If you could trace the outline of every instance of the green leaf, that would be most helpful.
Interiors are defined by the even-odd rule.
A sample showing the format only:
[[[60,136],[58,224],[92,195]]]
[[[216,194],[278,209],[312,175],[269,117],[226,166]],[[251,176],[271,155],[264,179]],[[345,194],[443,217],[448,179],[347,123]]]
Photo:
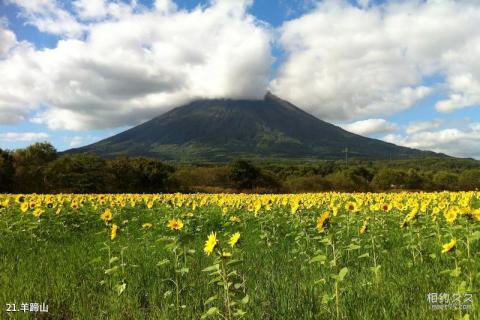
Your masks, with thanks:
[[[165,292],[164,295],[164,299],[170,296],[171,294],[172,296],[172,292],[173,291],[169,290]]]
[[[241,299],[240,303],[245,305],[246,304],[249,302],[249,296],[248,294],[243,298]]]
[[[240,283],[235,283],[234,286],[235,289],[240,289],[242,286],[242,284]]]
[[[349,268],[345,267],[341,269],[338,275],[338,280],[339,282],[343,281],[344,278],[348,271],[348,269]]]
[[[208,283],[210,284],[214,283],[219,282],[223,279],[222,278],[221,276],[218,276],[214,278]]]
[[[321,299],[322,304],[328,304],[329,300],[330,302],[331,297],[326,293],[322,296],[322,301]]]
[[[476,231],[469,237],[470,241],[475,241],[480,239],[480,231]]]
[[[97,257],[97,258],[90,260],[89,264],[93,264],[100,263],[101,261],[101,257]]]
[[[377,274],[378,273],[381,266],[382,265],[379,265],[375,267],[371,267],[370,269],[373,273]]]
[[[242,317],[247,313],[241,309],[237,309],[233,314],[234,317]]]
[[[323,264],[327,259],[328,258],[324,255],[318,255],[310,259],[309,263],[319,262]]]
[[[205,318],[213,316],[219,313],[219,311],[217,307],[211,307],[206,313],[201,316],[201,319],[205,319]]]
[[[111,264],[119,260],[119,258],[115,256],[116,257],[112,257],[109,261],[110,265]]]
[[[119,267],[117,266],[113,266],[115,267],[105,270],[105,274],[111,274],[118,271]]]
[[[358,255],[358,259],[365,258],[369,257],[369,253],[368,252],[363,254],[359,256]]]
[[[231,266],[239,263],[243,261],[242,260],[237,259],[231,260],[225,264]]]
[[[317,280],[314,282],[315,285],[318,284],[322,285],[326,283],[326,279],[324,278]]]
[[[440,271],[440,274],[444,275],[445,274],[449,274],[453,271],[449,269],[444,270]]]
[[[183,275],[189,272],[189,268],[184,267],[175,271],[178,273],[181,273]]]
[[[117,291],[118,296],[119,296],[123,293],[126,288],[126,283],[123,283],[119,284],[115,286],[115,290]]]
[[[452,277],[456,277],[460,276],[461,272],[461,268],[459,267],[458,267],[454,269],[450,272],[450,274]]]
[[[164,259],[160,261],[157,263],[157,266],[160,266],[170,263],[170,260],[166,259]]]
[[[206,272],[217,271],[220,269],[219,264],[215,264],[213,265],[208,267],[202,270],[202,272]]]
[[[355,244],[351,244],[345,249],[348,251],[356,250],[361,248],[361,246]]]
[[[214,301],[218,298],[218,295],[216,295],[209,297],[204,303],[204,305],[206,305]]]

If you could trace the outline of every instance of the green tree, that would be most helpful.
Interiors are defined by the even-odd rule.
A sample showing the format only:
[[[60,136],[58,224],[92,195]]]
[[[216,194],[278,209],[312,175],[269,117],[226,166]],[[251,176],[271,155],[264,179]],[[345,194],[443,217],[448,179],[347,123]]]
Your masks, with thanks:
[[[381,168],[375,175],[371,182],[372,186],[377,189],[384,190],[390,189],[391,187],[399,188],[403,186],[405,173],[401,171],[387,168]]]
[[[291,177],[285,181],[285,187],[287,192],[315,192],[326,191],[332,189],[332,183],[326,179],[318,175],[313,176],[303,177]]]
[[[369,189],[368,182],[362,175],[358,175],[354,169],[343,169],[345,170],[338,171],[334,173],[327,176],[326,179],[330,183],[333,190],[353,192],[354,191],[360,192],[361,191],[366,191]]]
[[[45,192],[45,172],[46,166],[57,158],[57,151],[50,143],[46,142],[36,143],[23,149],[17,149],[13,154],[14,159],[15,175],[14,179],[15,189],[16,192],[30,193],[33,192]]]
[[[470,170],[466,170],[461,173],[459,177],[459,186],[461,190],[472,190],[479,189],[480,187],[480,170],[478,169],[472,169]]]
[[[424,180],[422,176],[419,174],[417,170],[413,169],[409,169],[406,175],[404,175],[403,179],[404,187],[408,189],[412,189],[417,190],[422,189],[424,184]]]
[[[235,188],[244,189],[251,189],[256,187],[256,182],[260,175],[260,171],[254,166],[250,162],[243,160],[237,160],[230,164],[229,178]]]
[[[12,192],[15,171],[14,167],[13,158],[11,152],[0,149],[0,192]]]
[[[439,171],[433,176],[433,180],[435,187],[436,188],[442,190],[456,190],[458,186],[458,175],[455,174],[447,171]]]
[[[105,192],[106,170],[105,161],[97,156],[89,154],[75,154],[71,155],[66,155],[59,158],[49,164],[46,170],[46,181],[49,192],[78,193],[98,193]]]
[[[108,167],[110,175],[109,187],[111,192],[135,192],[139,193],[148,192],[163,192],[168,189],[171,175],[174,173],[175,169],[171,166],[165,165],[160,161],[141,157],[135,158],[123,156],[108,162]]]

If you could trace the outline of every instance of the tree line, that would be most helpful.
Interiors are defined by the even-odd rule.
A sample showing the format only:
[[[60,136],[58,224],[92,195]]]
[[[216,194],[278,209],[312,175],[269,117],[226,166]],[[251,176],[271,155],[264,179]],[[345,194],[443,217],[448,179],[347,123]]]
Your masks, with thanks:
[[[263,192],[261,193],[340,191],[354,192],[405,190],[422,190],[429,191],[452,190],[475,190],[480,188],[480,166],[478,161],[470,159],[445,158],[385,161],[352,160],[347,164],[341,161],[315,161],[293,162],[276,160],[268,162],[262,161],[250,161],[239,159],[229,163],[171,164],[148,158],[121,156],[114,159],[104,159],[92,154],[60,154],[50,143],[36,143],[25,148],[12,151],[0,149],[0,192],[9,193],[142,193],[169,192]]]

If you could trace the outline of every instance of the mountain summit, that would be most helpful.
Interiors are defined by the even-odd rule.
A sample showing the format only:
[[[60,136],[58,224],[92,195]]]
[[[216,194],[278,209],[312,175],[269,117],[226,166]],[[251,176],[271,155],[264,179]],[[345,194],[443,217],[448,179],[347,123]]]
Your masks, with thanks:
[[[88,152],[108,158],[119,155],[146,156],[166,160],[226,161],[237,157],[252,158],[305,159],[338,159],[344,157],[346,147],[350,156],[359,158],[380,159],[403,159],[427,155],[434,156],[439,154],[399,146],[375,139],[368,138],[348,132],[339,127],[321,120],[290,103],[267,92],[263,100],[244,100],[218,99],[198,100],[172,110],[144,123],[111,137],[81,148],[68,150],[67,153]]]

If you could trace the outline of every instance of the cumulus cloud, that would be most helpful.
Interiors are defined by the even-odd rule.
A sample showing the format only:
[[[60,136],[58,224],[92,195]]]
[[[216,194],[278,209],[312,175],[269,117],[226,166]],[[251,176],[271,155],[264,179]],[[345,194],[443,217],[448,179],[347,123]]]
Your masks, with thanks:
[[[437,128],[443,123],[443,121],[439,119],[433,119],[435,120],[427,121],[417,121],[409,123],[409,124],[405,130],[407,134],[412,134]]]
[[[477,2],[465,0],[425,1],[410,0],[401,2],[391,1],[379,6],[369,5],[369,1],[358,1],[359,6],[343,1],[326,0],[320,3],[315,10],[303,16],[285,23],[279,31],[279,40],[288,55],[285,63],[280,67],[277,78],[271,82],[272,91],[327,120],[345,120],[394,113],[409,108],[433,92],[433,88],[423,84],[426,77],[440,75],[446,78],[446,86],[450,94],[449,98],[436,104],[439,111],[447,111],[480,104],[480,59],[480,7]]]
[[[0,79],[0,122],[23,120],[33,112],[32,122],[45,124],[54,129],[80,130],[84,129],[114,127],[137,124],[181,104],[200,98],[261,98],[266,90],[272,58],[270,50],[270,30],[245,12],[251,1],[213,1],[211,5],[188,11],[176,9],[172,1],[160,0],[152,8],[124,14],[120,18],[109,18],[89,23],[85,40],[72,38],[61,40],[54,49],[36,50],[31,47],[19,47],[5,59],[0,61],[0,73],[7,77]],[[82,8],[85,17],[100,16],[103,11],[85,7],[85,1],[76,2],[76,8]]]
[[[0,140],[11,142],[15,142],[19,141],[26,142],[38,141],[43,140],[49,138],[49,134],[42,132],[9,132],[5,133],[0,133]]]
[[[75,136],[67,139],[68,141],[69,147],[77,147],[83,144],[84,140],[83,137],[79,136]]]
[[[20,8],[21,15],[27,23],[36,27],[39,31],[43,32],[71,37],[77,37],[81,35],[85,29],[85,27],[77,21],[75,17],[66,10],[55,0],[6,0],[7,3],[14,4]]]
[[[480,123],[472,123],[466,127],[461,129],[457,128],[449,128],[437,130],[426,130],[407,135],[390,134],[385,136],[383,140],[396,144],[418,149],[435,151],[444,153],[449,155],[461,157],[472,157],[480,159]]]
[[[6,55],[12,47],[14,47],[17,42],[15,34],[11,31],[6,28],[6,24],[5,20],[0,18],[0,58],[1,60],[2,56]]]
[[[81,18],[86,19],[96,19],[104,17],[108,14],[108,5],[107,1],[103,0],[76,0],[72,2],[76,11]]]
[[[361,135],[366,136],[370,136],[380,134],[384,134],[391,133],[397,131],[398,127],[396,124],[389,122],[384,119],[369,119],[363,120],[347,124],[341,125],[345,130]]]

